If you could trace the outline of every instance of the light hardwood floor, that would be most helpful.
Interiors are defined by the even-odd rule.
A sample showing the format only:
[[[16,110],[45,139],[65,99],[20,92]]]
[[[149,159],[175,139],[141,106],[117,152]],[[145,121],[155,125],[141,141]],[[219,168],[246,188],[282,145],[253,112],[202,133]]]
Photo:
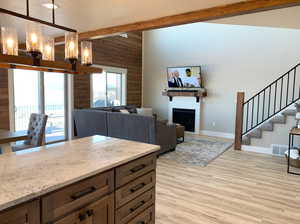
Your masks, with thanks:
[[[199,167],[183,165],[160,157],[158,161],[157,174],[157,191],[156,224],[218,224],[222,223],[235,224],[248,224],[252,223],[273,224],[300,224],[300,176],[288,175],[286,172],[286,164],[284,158],[254,153],[239,151],[235,151],[230,149],[206,167]]]

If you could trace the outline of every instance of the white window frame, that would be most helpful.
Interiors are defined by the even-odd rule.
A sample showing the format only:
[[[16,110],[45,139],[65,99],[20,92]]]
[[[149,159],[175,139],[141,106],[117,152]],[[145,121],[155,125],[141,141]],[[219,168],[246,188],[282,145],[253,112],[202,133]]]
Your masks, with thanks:
[[[74,108],[74,94],[73,96],[74,91],[74,87],[73,82],[74,82],[73,75],[67,74],[60,74],[65,76],[65,123],[66,121],[65,128],[65,140],[61,141],[70,140],[74,137],[73,124],[73,114],[72,112]],[[14,103],[15,105],[14,98],[14,74],[13,69],[9,69],[8,71],[8,75],[9,97],[9,113],[10,117],[9,121],[10,125],[10,129],[11,131],[15,131],[15,120]],[[43,96],[44,92],[40,90],[45,87],[43,86],[39,86],[39,88],[41,93],[40,97],[44,98]],[[42,99],[39,106],[43,107],[44,101],[44,99]],[[41,112],[43,112],[45,108],[40,108]],[[39,80],[40,84],[43,85],[43,81]],[[54,142],[50,142],[49,144],[56,143]]]
[[[123,104],[121,105],[126,105],[127,103],[127,75],[128,69],[124,68],[116,67],[105,66],[99,65],[92,65],[95,67],[102,68],[103,70],[104,71],[100,74],[105,73],[116,73],[121,74],[122,80],[122,100]],[[94,94],[93,87],[93,75],[91,75],[90,78],[90,87],[91,85],[90,92],[90,106],[93,107]]]

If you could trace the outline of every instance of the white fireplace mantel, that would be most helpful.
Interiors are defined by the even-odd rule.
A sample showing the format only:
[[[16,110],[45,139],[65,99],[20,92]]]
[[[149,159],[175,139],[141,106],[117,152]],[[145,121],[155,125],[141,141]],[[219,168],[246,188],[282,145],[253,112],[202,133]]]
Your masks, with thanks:
[[[191,109],[195,110],[195,132],[193,133],[199,134],[200,132],[200,123],[201,103],[201,99],[198,103],[195,99],[195,97],[185,97],[187,96],[182,97],[178,96],[179,97],[173,97],[172,101],[169,101],[168,110],[168,120],[171,124],[173,120],[173,108],[184,109]]]

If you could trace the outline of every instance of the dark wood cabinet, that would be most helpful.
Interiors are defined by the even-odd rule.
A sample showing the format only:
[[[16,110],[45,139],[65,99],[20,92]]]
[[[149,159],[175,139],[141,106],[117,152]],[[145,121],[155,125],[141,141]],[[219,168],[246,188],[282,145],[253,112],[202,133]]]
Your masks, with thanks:
[[[39,224],[40,222],[40,217],[39,200],[34,200],[36,201],[29,202],[18,206],[0,213],[0,224]]]
[[[110,195],[105,197],[79,210],[74,212],[59,220],[55,222],[52,223],[55,224],[114,224],[114,195],[112,194]]]
[[[77,209],[81,208],[106,195],[114,191],[114,174],[113,170],[106,172],[84,180],[66,187],[62,189],[44,196],[41,200],[42,204],[42,223],[48,223],[61,217]]]
[[[154,171],[151,172],[127,184],[121,188],[116,191],[116,207],[119,208],[119,207],[124,205],[134,199],[138,196],[154,187],[155,185],[155,181],[156,175]]]
[[[156,154],[151,154],[149,155],[131,162],[116,168],[116,187],[118,188],[134,180],[139,177],[144,175],[148,173],[156,168]]]
[[[152,153],[117,167],[61,188],[41,196],[37,199],[0,212],[0,224],[155,224],[155,195],[156,173],[156,153]]]
[[[139,215],[137,216],[129,222],[126,224],[155,224],[155,207],[153,206],[147,209]]]

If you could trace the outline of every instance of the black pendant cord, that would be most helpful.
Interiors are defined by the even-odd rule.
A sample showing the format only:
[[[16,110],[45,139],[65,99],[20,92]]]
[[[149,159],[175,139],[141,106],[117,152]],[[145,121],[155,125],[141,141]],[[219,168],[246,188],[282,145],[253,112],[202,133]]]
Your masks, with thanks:
[[[54,25],[55,23],[55,7],[54,0],[52,0],[52,21]],[[27,1],[28,1],[29,0],[27,0]]]
[[[26,0],[26,6],[27,16],[29,17],[30,16],[29,13],[29,0]]]

